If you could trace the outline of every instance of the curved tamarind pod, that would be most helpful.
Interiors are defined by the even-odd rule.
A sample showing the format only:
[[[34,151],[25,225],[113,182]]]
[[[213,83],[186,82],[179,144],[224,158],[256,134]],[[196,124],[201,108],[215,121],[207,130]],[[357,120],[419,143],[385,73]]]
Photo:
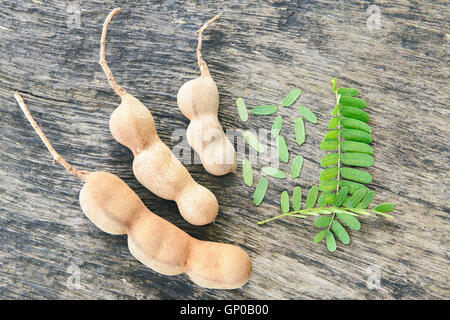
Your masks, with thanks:
[[[248,281],[252,270],[251,262],[248,255],[240,248],[234,245],[198,240],[192,237],[174,225],[151,212],[143,203],[136,193],[121,179],[115,175],[107,172],[91,172],[74,168],[57,153],[34,120],[28,110],[20,95],[16,92],[15,96],[27,118],[53,156],[54,160],[64,166],[68,172],[73,174],[85,182],[80,192],[79,200],[81,208],[87,217],[98,227],[105,232],[116,235],[123,234],[128,234],[128,244],[130,251],[134,257],[148,267],[165,275],[173,275],[185,273],[190,277],[192,281],[202,287],[228,289],[241,287]]]
[[[181,111],[190,121],[187,131],[187,138],[189,145],[198,153],[206,171],[214,175],[220,176],[232,172],[236,172],[236,153],[234,147],[225,134],[218,120],[219,94],[217,87],[202,56],[201,50],[202,46],[202,35],[209,25],[221,16],[217,15],[203,26],[198,32],[198,38],[197,57],[201,75],[197,78],[189,81],[182,85],[177,95],[178,106]]]
[[[149,110],[137,99],[116,83],[105,59],[106,39],[107,28],[113,17],[121,11],[118,7],[109,14],[104,23],[101,40],[100,60],[99,62],[103,69],[111,86],[117,95],[121,97],[121,103],[111,115],[109,124],[112,135],[118,142],[128,147],[134,155],[133,172],[138,181],[155,194],[164,199],[176,201],[180,212],[184,219],[193,225],[204,225],[214,221],[218,213],[218,201],[212,192],[195,182],[187,170],[158,136],[153,118]]]

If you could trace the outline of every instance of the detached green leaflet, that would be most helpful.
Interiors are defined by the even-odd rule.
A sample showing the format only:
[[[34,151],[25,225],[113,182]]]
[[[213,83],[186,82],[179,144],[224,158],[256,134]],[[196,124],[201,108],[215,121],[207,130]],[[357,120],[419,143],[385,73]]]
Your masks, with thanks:
[[[300,97],[301,93],[301,89],[297,88],[296,88],[289,93],[283,101],[282,105],[285,107],[289,107],[290,106]]]
[[[260,143],[257,137],[252,133],[248,131],[244,131],[243,134],[244,138],[250,146],[258,152],[261,153],[265,151],[265,150],[264,146]]]
[[[246,122],[248,119],[248,113],[244,100],[240,97],[236,100],[236,104],[238,111],[239,116],[242,122]]]
[[[254,193],[254,204],[257,206],[261,204],[264,198],[268,188],[268,179],[264,177],[262,177],[259,181]]]
[[[277,112],[277,106],[273,105],[259,105],[261,106],[256,106],[252,109],[252,113],[256,115],[268,115],[273,114]]]
[[[300,114],[307,120],[312,123],[317,123],[317,118],[315,114],[308,108],[305,106],[300,106],[299,109]]]
[[[245,159],[244,159],[242,164],[243,174],[244,181],[247,186],[251,187],[253,183],[253,171],[252,166],[249,160]]]

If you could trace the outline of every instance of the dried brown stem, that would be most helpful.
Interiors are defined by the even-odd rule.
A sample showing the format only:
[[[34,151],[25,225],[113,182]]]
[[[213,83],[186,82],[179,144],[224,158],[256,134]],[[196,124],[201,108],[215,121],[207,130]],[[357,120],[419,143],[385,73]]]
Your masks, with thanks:
[[[110,13],[105,20],[103,27],[101,38],[100,51],[100,58],[99,63],[103,69],[109,83],[114,90],[117,95],[122,97],[127,94],[126,90],[117,84],[111,71],[108,65],[105,57],[106,45],[106,37],[109,24],[114,16],[120,13],[120,8],[114,8]]]
[[[53,157],[53,165],[57,162],[61,164],[68,172],[85,181],[87,175],[91,172],[84,170],[79,170],[73,167],[57,153],[43,132],[33,118],[26,105],[19,93],[15,92],[14,96],[26,117],[47,148]]]
[[[220,18],[220,14],[219,14],[214,17],[208,21],[197,31],[198,33],[198,44],[196,52],[197,53],[198,65],[200,69],[201,75],[202,76],[210,76],[209,70],[205,61],[203,60],[201,51],[202,49],[202,39],[203,33],[209,26],[211,24],[215,21]]]

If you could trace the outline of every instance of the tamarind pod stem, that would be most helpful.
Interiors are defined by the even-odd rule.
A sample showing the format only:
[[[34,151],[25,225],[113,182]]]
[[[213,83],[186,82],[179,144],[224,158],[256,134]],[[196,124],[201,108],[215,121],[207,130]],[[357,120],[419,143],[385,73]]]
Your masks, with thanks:
[[[24,101],[20,94],[16,90],[14,96],[22,110],[29,122],[41,139],[53,157],[53,165],[57,162],[61,164],[68,172],[74,175],[82,180],[85,180],[87,175],[91,172],[85,170],[79,170],[75,168],[66,161],[62,156],[58,154],[45,135],[41,129],[33,118]]]

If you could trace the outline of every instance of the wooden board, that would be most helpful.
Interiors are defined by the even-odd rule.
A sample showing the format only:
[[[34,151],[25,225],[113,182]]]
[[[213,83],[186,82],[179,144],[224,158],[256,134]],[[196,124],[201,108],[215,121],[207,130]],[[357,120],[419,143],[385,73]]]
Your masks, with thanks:
[[[174,203],[156,197],[136,181],[131,170],[132,156],[129,150],[115,141],[108,130],[109,116],[119,103],[97,62],[102,21],[115,5],[101,1],[84,1],[79,4],[59,1],[19,1],[3,0],[0,4],[0,113],[2,142],[0,152],[0,295],[2,299],[429,299],[448,299],[449,253],[448,197],[449,171],[448,7],[445,1],[379,1],[371,8],[372,1],[182,1],[143,1],[124,6],[110,27],[107,57],[118,82],[139,99],[152,111],[161,138],[171,147],[178,143],[170,138],[175,129],[187,128],[188,121],[177,108],[176,97],[179,86],[198,75],[195,53],[197,28],[218,12],[224,15],[205,34],[203,54],[220,91],[220,120],[225,129],[269,129],[274,116],[261,117],[251,116],[247,124],[240,123],[234,102],[241,95],[249,106],[279,102],[292,89],[299,86],[304,92],[295,107],[279,109],[286,121],[283,130],[293,155],[304,155],[305,162],[300,179],[283,181],[271,178],[267,198],[258,209],[252,203],[252,190],[244,185],[240,170],[225,177],[212,177],[198,164],[187,166],[194,178],[214,192],[221,204],[217,223],[202,227],[191,226],[180,217]],[[253,263],[253,274],[248,284],[237,290],[209,290],[193,285],[185,275],[169,277],[157,274],[134,259],[128,251],[125,236],[111,236],[97,229],[82,213],[77,199],[81,183],[58,166],[52,166],[50,155],[24,118],[13,97],[15,89],[21,92],[35,118],[61,155],[78,168],[109,171],[124,179],[152,210],[197,238],[236,244],[248,251]],[[318,147],[330,119],[335,100],[329,80],[338,76],[340,85],[359,88],[371,115],[376,163],[370,170],[374,177],[371,188],[377,192],[376,202],[393,201],[397,206],[395,222],[384,219],[363,219],[361,232],[352,232],[352,245],[340,245],[336,253],[329,253],[323,244],[315,245],[311,241],[317,231],[312,220],[287,219],[260,226],[256,222],[279,214],[279,199],[281,191],[301,185],[305,197],[310,187],[318,183],[321,157],[325,154]],[[299,103],[310,107],[318,116],[319,124],[306,124],[307,138],[305,145],[296,146],[292,128]],[[259,180],[262,163],[257,163],[255,180]],[[71,285],[77,274],[80,278],[80,287]],[[289,172],[290,164],[281,166]]]

